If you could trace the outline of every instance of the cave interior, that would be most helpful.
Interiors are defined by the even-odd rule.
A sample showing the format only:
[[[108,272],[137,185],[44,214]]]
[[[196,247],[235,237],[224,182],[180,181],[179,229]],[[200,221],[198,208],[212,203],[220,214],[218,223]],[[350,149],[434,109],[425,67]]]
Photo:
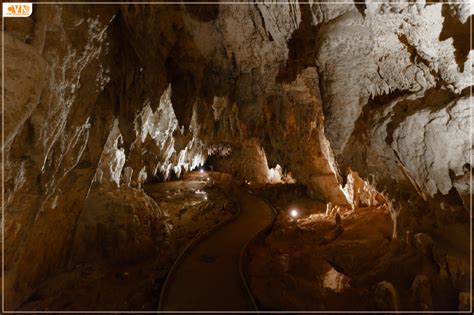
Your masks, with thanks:
[[[3,311],[363,311],[472,311],[472,98],[472,9],[470,3],[362,1],[342,3],[284,2],[143,4],[137,3],[81,4],[34,4],[30,17],[3,18],[3,80],[2,205]]]

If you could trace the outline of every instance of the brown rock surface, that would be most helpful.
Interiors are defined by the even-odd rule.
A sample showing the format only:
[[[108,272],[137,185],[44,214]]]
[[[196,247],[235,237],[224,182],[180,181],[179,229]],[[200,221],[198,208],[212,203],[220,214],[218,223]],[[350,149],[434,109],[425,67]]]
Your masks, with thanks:
[[[158,254],[167,244],[169,223],[161,203],[167,196],[150,196],[146,188],[151,181],[175,180],[202,165],[224,171],[253,184],[297,183],[310,196],[325,201],[317,216],[300,218],[295,226],[280,216],[271,233],[274,243],[289,250],[267,258],[268,252],[256,253],[265,261],[270,258],[282,291],[274,296],[262,298],[262,304],[271,309],[323,307],[318,301],[327,296],[329,308],[375,293],[364,290],[385,280],[388,284],[380,286],[381,305],[394,308],[390,286],[396,288],[401,308],[463,308],[469,304],[469,238],[472,215],[468,212],[471,195],[472,115],[470,88],[472,72],[472,54],[468,46],[472,16],[468,4],[383,3],[349,4],[291,2],[286,4],[146,5],[138,3],[130,4],[93,5],[81,4],[35,5],[31,18],[5,18],[4,121],[4,207],[5,309],[18,309],[49,279],[67,270],[77,257],[85,258],[94,251],[110,262],[135,262]],[[308,296],[288,296],[285,291],[297,286],[305,293],[324,281],[325,272],[332,279],[329,288],[346,288],[347,278],[358,283],[357,289],[336,293],[319,289]],[[305,244],[292,252],[277,238],[278,233]],[[340,214],[342,225],[319,216],[331,201],[328,214]],[[402,263],[404,275],[396,279],[391,268]],[[330,263],[315,254],[315,248],[331,256]],[[273,185],[273,201],[280,189]],[[445,289],[447,299],[439,298]]]

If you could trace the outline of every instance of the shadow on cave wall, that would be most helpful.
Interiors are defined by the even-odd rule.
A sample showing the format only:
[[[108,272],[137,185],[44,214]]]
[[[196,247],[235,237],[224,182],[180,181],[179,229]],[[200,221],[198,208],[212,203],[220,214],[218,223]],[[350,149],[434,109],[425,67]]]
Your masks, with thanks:
[[[194,18],[199,21],[204,22],[210,22],[216,20],[219,14],[219,4],[205,4],[201,5],[189,4],[185,4],[186,11]]]
[[[310,6],[307,4],[300,4],[301,16],[301,20],[298,28],[293,32],[291,38],[287,41],[288,53],[288,58],[286,64],[280,67],[276,80],[278,82],[291,82],[295,80],[298,74],[302,72],[306,68],[315,66],[315,56],[317,40],[317,36],[313,36],[318,33],[318,26],[314,25]]]
[[[439,40],[442,41],[452,38],[455,51],[454,56],[459,69],[462,72],[464,72],[464,64],[471,49],[470,44],[472,42],[473,36],[471,32],[472,15],[462,24],[458,19],[453,17],[448,4],[444,4],[442,8],[442,15],[444,18],[443,27],[441,32],[439,36]]]

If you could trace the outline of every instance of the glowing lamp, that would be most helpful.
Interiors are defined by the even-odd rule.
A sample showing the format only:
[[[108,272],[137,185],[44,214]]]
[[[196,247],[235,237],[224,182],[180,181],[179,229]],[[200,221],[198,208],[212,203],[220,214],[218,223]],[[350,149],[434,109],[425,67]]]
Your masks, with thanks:
[[[296,218],[298,215],[298,211],[296,209],[292,209],[290,213],[290,215],[292,218]]]
[[[202,169],[200,169],[200,173],[204,173],[204,170]]]

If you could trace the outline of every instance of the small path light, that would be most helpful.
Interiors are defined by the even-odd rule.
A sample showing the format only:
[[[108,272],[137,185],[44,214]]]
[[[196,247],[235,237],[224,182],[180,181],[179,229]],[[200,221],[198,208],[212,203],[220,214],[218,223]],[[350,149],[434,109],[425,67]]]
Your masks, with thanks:
[[[293,221],[298,217],[298,211],[296,209],[292,209],[290,212],[290,216],[292,217]]]
[[[201,168],[200,171],[200,173],[204,173],[204,169]]]

